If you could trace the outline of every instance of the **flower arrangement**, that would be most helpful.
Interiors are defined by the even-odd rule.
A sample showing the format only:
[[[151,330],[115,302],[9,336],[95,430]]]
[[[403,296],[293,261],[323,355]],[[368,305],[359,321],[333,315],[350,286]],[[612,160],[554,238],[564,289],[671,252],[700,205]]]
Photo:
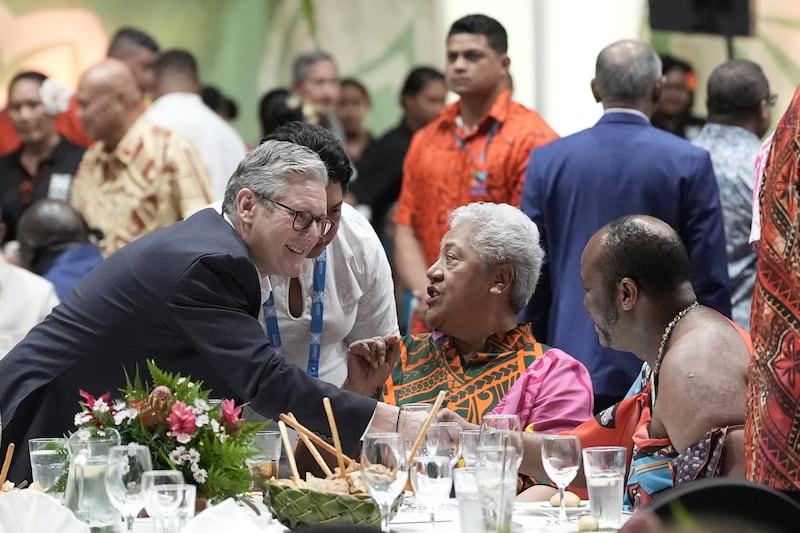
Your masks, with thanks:
[[[121,390],[124,398],[112,401],[109,391],[97,398],[80,390],[82,410],[74,416],[78,430],[98,434],[109,428],[118,430],[123,444],[134,442],[148,446],[152,455],[154,469],[173,469],[181,471],[186,482],[197,485],[198,495],[214,502],[230,497],[238,497],[250,490],[251,476],[244,462],[259,451],[254,445],[254,434],[265,425],[240,419],[242,408],[229,399],[223,400],[221,407],[213,407],[209,400],[209,391],[202,389],[202,383],[160,369],[151,359],[146,363],[152,379],[152,384],[143,383],[138,370],[132,382],[126,372],[126,387]]]

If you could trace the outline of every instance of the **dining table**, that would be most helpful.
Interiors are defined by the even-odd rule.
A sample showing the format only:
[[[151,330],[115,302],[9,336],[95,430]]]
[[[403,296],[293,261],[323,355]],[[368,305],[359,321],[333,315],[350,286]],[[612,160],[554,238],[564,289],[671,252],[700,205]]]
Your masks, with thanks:
[[[571,509],[568,514],[568,524],[561,526],[554,525],[559,508],[550,506],[548,502],[515,502],[512,518],[512,532],[555,532],[570,533],[579,531],[577,520],[581,515],[589,513],[588,502],[583,501],[580,507]],[[415,505],[403,505],[390,523],[392,533],[420,533],[424,532],[457,533],[462,530],[459,518],[457,499],[449,499],[435,514],[435,521],[432,528],[429,513]],[[292,531],[271,518],[267,508],[260,501],[256,506],[261,513],[260,517],[247,507],[242,507],[257,527],[252,531],[262,531],[266,533],[282,533]],[[136,519],[134,533],[153,533],[155,528],[152,519]],[[623,522],[631,515],[624,513]],[[614,531],[614,529],[604,528],[603,531]],[[201,520],[199,515],[193,520]],[[210,508],[202,512],[211,512]]]

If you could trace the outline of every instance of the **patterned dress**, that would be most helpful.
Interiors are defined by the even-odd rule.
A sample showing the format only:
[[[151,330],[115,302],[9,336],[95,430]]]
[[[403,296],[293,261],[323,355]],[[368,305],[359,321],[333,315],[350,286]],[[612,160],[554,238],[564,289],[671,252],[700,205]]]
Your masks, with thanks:
[[[800,491],[800,332],[800,176],[800,88],[799,86],[788,109],[778,124],[764,171],[760,200],[761,236],[751,320],[751,334],[755,350],[749,369],[746,435],[746,466],[749,479],[782,491]]]

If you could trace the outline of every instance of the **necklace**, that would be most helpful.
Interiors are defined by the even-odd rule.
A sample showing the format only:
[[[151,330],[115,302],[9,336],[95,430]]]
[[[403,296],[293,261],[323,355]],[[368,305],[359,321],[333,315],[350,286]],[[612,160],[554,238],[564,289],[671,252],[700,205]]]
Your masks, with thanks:
[[[698,301],[696,300],[679,312],[667,325],[662,335],[656,361],[651,375],[656,376],[658,373],[663,359],[665,347],[671,335],[673,330],[681,319],[683,319],[688,313],[699,305]]]

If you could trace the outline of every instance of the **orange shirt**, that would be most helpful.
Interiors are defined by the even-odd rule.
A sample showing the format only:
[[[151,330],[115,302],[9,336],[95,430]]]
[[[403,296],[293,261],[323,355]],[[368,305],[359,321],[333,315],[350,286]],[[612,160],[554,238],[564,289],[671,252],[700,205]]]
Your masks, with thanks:
[[[486,116],[482,118],[477,129],[465,137],[455,121],[459,113],[459,101],[446,107],[433,122],[415,134],[404,162],[403,181],[395,222],[412,227],[424,250],[427,264],[432,264],[438,255],[440,241],[446,232],[449,211],[477,200],[518,205],[530,151],[557,138],[556,134],[536,112],[510,100],[510,91],[506,90],[499,95]],[[484,172],[486,179],[479,179]]]

